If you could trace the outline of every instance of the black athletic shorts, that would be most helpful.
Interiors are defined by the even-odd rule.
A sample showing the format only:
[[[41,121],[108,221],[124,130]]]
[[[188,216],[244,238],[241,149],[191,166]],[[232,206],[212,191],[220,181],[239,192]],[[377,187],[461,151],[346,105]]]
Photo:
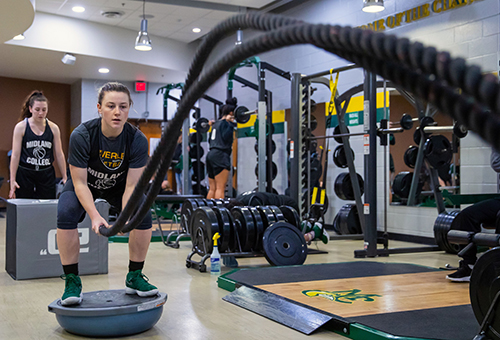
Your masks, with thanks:
[[[206,162],[208,177],[212,179],[224,170],[231,170],[231,164],[230,153],[214,148],[209,151],[206,157]]]
[[[76,229],[79,222],[82,222],[86,214],[84,209],[75,193],[73,184],[71,179],[68,179],[63,189],[63,191],[58,201],[57,226],[58,229]],[[93,197],[94,199],[101,198],[105,199],[110,205],[110,210],[114,209],[121,212],[122,204],[121,200],[123,193],[115,192],[115,195],[109,195],[105,197]],[[152,216],[150,210],[141,222],[136,228],[143,230],[150,229],[152,226]],[[139,207],[142,201],[138,206]]]
[[[44,170],[35,171],[19,167],[16,174],[16,181],[21,188],[16,189],[16,198],[33,199],[56,199],[56,181],[55,170],[53,166],[52,166]]]

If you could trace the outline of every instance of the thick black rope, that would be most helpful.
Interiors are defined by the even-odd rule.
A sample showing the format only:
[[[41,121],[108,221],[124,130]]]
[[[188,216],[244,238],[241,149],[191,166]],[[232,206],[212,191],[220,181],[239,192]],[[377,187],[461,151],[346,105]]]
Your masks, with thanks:
[[[168,150],[162,154],[159,150],[166,150],[163,148],[171,148],[173,144],[172,141],[167,141],[167,136],[171,136],[172,131],[178,131],[175,138],[171,137],[176,141],[181,132],[182,120],[178,126],[179,122],[175,118],[170,122],[168,132],[167,129],[163,132],[160,142],[155,151],[129,200],[130,204],[128,203],[119,215],[112,228],[108,229],[101,227],[99,232],[105,236],[111,236],[115,235],[119,232],[127,232],[135,228],[140,222],[147,212],[158,192],[164,177],[170,164],[173,153],[169,154]],[[235,16],[228,19],[217,25],[205,38],[197,50],[185,82],[184,91],[188,89],[192,83],[196,81],[208,57],[213,49],[220,40],[239,29],[251,28],[259,30],[271,30],[281,26],[300,22],[300,21],[282,16],[270,15],[265,16],[249,13],[248,14]],[[141,199],[150,180],[154,176],[156,177],[151,185],[146,199],[132,218],[131,217],[137,207],[137,203]],[[129,218],[130,218],[129,224],[125,225]]]
[[[216,62],[198,78],[201,69],[208,56],[206,52],[211,46],[205,46],[205,52],[197,54],[196,61],[190,71],[190,82],[179,102],[178,111],[163,134],[160,142],[127,205],[112,228],[103,231],[110,236],[116,234],[124,223],[136,208],[150,178],[156,173],[155,178],[144,202],[122,231],[127,232],[134,228],[142,219],[149,210],[156,196],[164,176],[168,169],[182,124],[194,104],[216,80],[223,76],[232,66],[254,55],[282,47],[298,44],[311,44],[324,49],[380,75],[432,104],[478,134],[491,144],[500,150],[500,121],[498,114],[500,106],[499,86],[495,76],[482,75],[479,67],[466,65],[462,58],[451,58],[447,52],[438,52],[434,47],[425,47],[419,43],[410,43],[408,39],[346,27],[300,23],[278,27],[273,26],[272,30],[237,46]],[[220,27],[241,28],[239,19],[248,24],[248,28],[264,29],[271,27],[261,24],[271,17],[275,22],[288,23],[284,18],[280,21],[275,17],[264,14],[235,16],[214,29],[220,37],[225,31]],[[254,22],[260,23],[254,27]]]

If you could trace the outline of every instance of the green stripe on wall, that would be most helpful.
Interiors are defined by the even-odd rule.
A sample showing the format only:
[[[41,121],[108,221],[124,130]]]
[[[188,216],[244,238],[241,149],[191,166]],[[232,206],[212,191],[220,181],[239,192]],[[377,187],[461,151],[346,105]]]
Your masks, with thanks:
[[[364,111],[355,111],[357,112],[352,112],[348,113],[346,118],[346,122],[348,126],[352,126],[363,125],[364,123]],[[329,128],[333,128],[337,126],[338,124],[338,119],[337,115],[335,115],[327,117],[327,125]],[[377,109],[377,122],[381,122],[379,121],[385,116],[384,112],[384,108],[381,108]]]
[[[237,129],[237,138],[255,137],[256,133],[256,132],[253,126],[251,127]],[[273,124],[274,128],[274,134],[283,134],[284,132],[284,124],[283,122],[281,123],[275,123]]]

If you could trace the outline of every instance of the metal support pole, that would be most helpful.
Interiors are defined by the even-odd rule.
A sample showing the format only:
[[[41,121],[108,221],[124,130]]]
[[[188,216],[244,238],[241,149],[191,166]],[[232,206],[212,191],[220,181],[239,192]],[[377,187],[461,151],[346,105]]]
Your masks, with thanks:
[[[282,163],[281,167],[284,171],[284,175],[282,175],[282,187],[285,191],[288,186],[289,188],[288,175],[288,159],[287,150],[286,146],[288,141],[288,125],[286,120],[286,116],[285,115],[284,126],[283,140],[285,144],[283,148],[282,149]],[[279,154],[279,149],[277,149],[277,150]]]
[[[258,90],[259,97],[258,108],[258,151],[259,149],[258,158],[258,192],[266,192],[266,177],[265,156],[266,152],[265,147],[266,125],[266,114],[267,110],[266,105],[265,77],[265,72],[259,64],[259,70],[258,77],[259,75]]]
[[[266,105],[267,117],[267,126],[269,126],[269,134],[265,137],[266,145],[266,150],[264,154],[266,155],[266,191],[272,194],[273,190],[273,181],[272,168],[273,170],[272,163],[273,163],[272,158],[273,158],[272,153],[272,143],[273,139],[272,128],[272,94],[270,91],[266,91],[267,107]]]
[[[365,146],[365,154],[364,158],[365,166],[365,213],[364,247],[366,251],[366,256],[371,257],[377,256],[377,197],[376,193],[377,183],[377,153],[376,98],[376,76],[374,73],[366,72],[365,85],[365,111],[364,116],[368,121],[368,125],[365,120],[365,131],[369,134],[368,139],[369,147]],[[368,105],[368,113],[366,111]],[[365,144],[367,142],[365,137]]]
[[[189,181],[191,181],[189,174],[189,157],[188,148],[189,142],[188,138],[190,125],[189,122],[189,118],[186,118],[183,123],[182,134],[182,148],[183,162],[182,175],[183,173],[182,180],[182,190],[181,194],[186,195],[190,194],[188,191],[189,185]],[[198,131],[197,134],[201,134]]]
[[[444,203],[442,194],[439,187],[439,177],[437,169],[430,168],[430,183],[434,194],[436,205],[438,210],[438,214],[442,213],[446,211]]]
[[[290,147],[290,196],[297,202],[299,210],[299,214],[302,214],[301,183],[301,171],[302,173],[301,164],[301,117],[300,108],[301,104],[300,100],[301,96],[301,74],[297,73],[292,74],[291,89],[291,101],[290,120],[291,124]]]
[[[424,151],[423,153],[425,142],[425,138],[421,138],[418,151],[414,169],[411,186],[407,203],[407,206],[416,206],[416,194],[418,187],[420,184],[420,175],[421,171],[424,161]]]

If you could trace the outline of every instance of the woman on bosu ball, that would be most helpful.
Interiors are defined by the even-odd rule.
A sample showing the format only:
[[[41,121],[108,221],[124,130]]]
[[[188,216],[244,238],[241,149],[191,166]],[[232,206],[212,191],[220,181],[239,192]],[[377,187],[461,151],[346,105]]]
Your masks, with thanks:
[[[61,300],[63,306],[78,304],[82,301],[82,284],[78,274],[79,248],[79,237],[77,226],[87,212],[91,220],[92,229],[98,234],[100,225],[110,226],[97,210],[93,200],[103,198],[111,205],[121,210],[127,203],[144,169],[148,159],[148,142],[144,134],[127,122],[129,110],[132,102],[128,88],[120,83],[112,82],[104,85],[99,90],[97,107],[100,117],[81,124],[71,134],[69,148],[69,164],[71,177],[67,182],[59,199],[57,223],[57,241],[64,272],[65,290]],[[148,283],[148,279],[142,272],[150,243],[152,222],[151,213],[148,213],[138,227],[130,232],[129,241],[129,271],[126,278],[126,293],[143,297],[157,295],[158,288]]]

